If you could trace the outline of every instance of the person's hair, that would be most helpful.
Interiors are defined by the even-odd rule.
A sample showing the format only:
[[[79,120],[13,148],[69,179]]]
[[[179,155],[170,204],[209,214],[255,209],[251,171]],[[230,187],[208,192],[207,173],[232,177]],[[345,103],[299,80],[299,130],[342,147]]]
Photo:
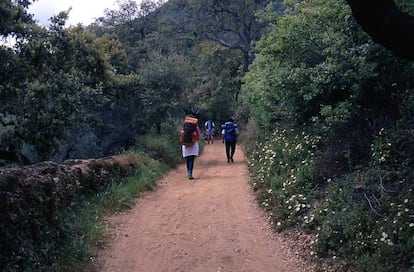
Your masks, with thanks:
[[[233,118],[229,118],[229,122],[234,122],[234,119]]]
[[[198,111],[189,111],[191,112],[186,112],[186,114],[184,115],[195,118],[200,119],[200,112]]]

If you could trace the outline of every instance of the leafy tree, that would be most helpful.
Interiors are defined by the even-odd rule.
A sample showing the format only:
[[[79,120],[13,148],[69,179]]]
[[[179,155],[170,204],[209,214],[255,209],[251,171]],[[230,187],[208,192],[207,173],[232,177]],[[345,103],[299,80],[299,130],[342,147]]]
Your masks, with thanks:
[[[36,27],[32,18],[26,11],[27,7],[33,2],[27,0],[15,1],[7,0],[0,2],[0,38],[3,42],[0,46],[0,56],[2,60],[0,67],[0,149],[3,154],[9,154],[15,157],[14,153],[18,151],[18,141],[15,140],[14,133],[16,126],[16,117],[9,110],[11,105],[16,105],[18,102],[15,95],[18,90],[19,84],[23,81],[24,75],[22,69],[22,65],[13,47],[17,42],[27,38],[36,31]]]
[[[313,79],[319,79],[321,84],[328,79],[343,81],[340,76],[343,71],[348,73],[350,77],[356,74],[350,67],[336,63],[338,56],[333,56],[338,52],[343,52],[347,49],[338,49],[352,46],[344,37],[347,32],[351,34],[353,30],[353,25],[344,25],[347,13],[339,3],[335,6],[324,9],[318,5],[306,2],[301,5],[302,8],[288,13],[277,22],[277,26],[273,27],[270,33],[258,43],[256,59],[246,79],[247,90],[255,90],[247,93],[249,101],[255,107],[259,125],[267,128],[281,119],[285,118],[288,123],[293,121],[299,123],[306,122],[317,116],[321,106],[327,102],[322,101],[330,97],[346,95],[347,85],[339,87],[326,85],[317,86],[312,83]],[[358,62],[357,51],[354,60]],[[351,78],[347,84],[353,83]]]
[[[154,53],[151,58],[151,61],[146,64],[146,68],[141,71],[142,75],[142,83],[144,91],[141,95],[144,109],[143,110],[146,122],[147,128],[156,127],[158,133],[161,133],[161,125],[170,117],[176,115],[180,108],[179,103],[179,98],[186,92],[187,80],[187,76],[189,73],[186,68],[189,67],[187,60],[179,55],[172,55],[168,57],[165,57],[160,54]]]
[[[58,151],[67,140],[68,132],[82,124],[89,124],[101,120],[103,110],[112,98],[112,86],[117,79],[116,73],[126,69],[125,54],[120,47],[119,43],[104,36],[98,39],[80,26],[69,29],[64,28],[68,13],[64,12],[51,19],[51,24],[48,29],[38,28],[32,28],[31,36],[24,40],[17,40],[16,51],[9,50],[9,65],[4,70],[2,78],[5,88],[1,91],[8,95],[2,104],[2,112],[3,120],[1,146],[7,150],[20,150],[25,145],[32,146],[34,151],[33,159],[46,159]],[[94,127],[89,125],[90,130]]]
[[[217,122],[223,122],[234,115],[236,111],[235,107],[240,89],[242,72],[240,66],[242,61],[242,57],[240,53],[236,51],[230,51],[226,48],[211,42],[202,42],[197,48],[197,55],[200,57],[198,71],[198,83],[189,99],[193,101],[199,101],[199,107],[203,112],[204,118],[210,117]]]
[[[94,38],[78,29],[68,31],[63,28],[65,16],[52,18],[52,24],[48,33],[44,32],[21,47],[21,57],[25,62],[26,78],[20,92],[21,100],[24,103],[14,110],[20,121],[20,133],[23,141],[33,146],[42,158],[46,158],[56,148],[56,144],[63,138],[65,129],[76,122],[87,121],[94,117],[92,109],[103,103],[102,86],[107,79],[106,69],[104,60],[97,47],[93,46]]]
[[[152,46],[146,42],[146,37],[155,31],[158,26],[157,17],[160,12],[160,8],[163,3],[163,0],[155,1],[146,0],[141,2],[139,6],[137,5],[136,1],[128,0],[118,1],[119,8],[115,10],[106,10],[104,16],[99,18],[90,26],[88,28],[98,36],[105,35],[109,35],[113,38],[118,40],[122,43],[123,47],[128,53],[129,68],[133,71],[137,69],[144,62],[151,50],[147,50]]]
[[[186,86],[181,87],[180,104],[185,105],[193,104],[197,100],[198,107],[210,115],[225,119],[235,111],[233,105],[224,109],[222,101],[228,101],[231,105],[237,101],[239,95],[240,83],[238,76],[241,71],[246,70],[253,57],[251,44],[262,33],[265,23],[257,21],[254,12],[258,9],[264,9],[265,3],[254,1],[230,3],[220,3],[219,9],[207,1],[170,1],[159,6],[160,3],[145,3],[149,8],[147,13],[142,5],[133,16],[125,16],[120,12],[114,11],[106,18],[102,18],[93,31],[97,33],[109,30],[113,37],[119,37],[127,53],[131,71],[140,74],[147,93],[163,92],[161,84],[153,85],[148,89],[148,78],[152,78],[154,74],[151,70],[157,70],[162,57],[171,59],[180,58],[180,71],[186,75]],[[153,107],[147,107],[145,116],[154,116]],[[213,25],[223,28],[220,34],[215,32]],[[144,99],[148,101],[158,96],[152,94]],[[201,14],[194,11],[197,7],[205,9]],[[243,55],[241,48],[247,48],[248,53]],[[219,43],[225,40],[230,42],[224,46]],[[210,18],[206,14],[212,15],[214,12],[218,13]],[[108,22],[123,22],[118,24]],[[101,23],[102,29],[98,29]],[[144,103],[145,106],[152,103]]]
[[[10,35],[20,38],[29,33],[31,27],[34,23],[32,16],[26,12],[28,7],[34,0],[3,0],[0,4],[0,35],[4,38]]]
[[[189,1],[192,11],[191,18],[194,22],[194,34],[202,38],[213,41],[227,48],[240,51],[243,57],[243,72],[247,72],[249,64],[253,61],[253,48],[254,44],[260,37],[266,25],[255,17],[256,12],[265,8],[271,2],[266,0],[264,1],[253,0],[249,1],[226,1],[204,0]]]

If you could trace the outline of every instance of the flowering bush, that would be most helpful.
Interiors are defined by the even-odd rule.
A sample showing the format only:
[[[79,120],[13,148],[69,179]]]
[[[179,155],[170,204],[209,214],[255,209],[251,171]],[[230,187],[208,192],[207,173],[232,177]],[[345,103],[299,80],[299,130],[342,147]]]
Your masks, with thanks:
[[[338,179],[329,186],[327,199],[313,213],[314,222],[309,227],[313,228],[317,235],[314,249],[319,256],[333,258],[343,258],[342,265],[346,264],[360,271],[407,271],[403,269],[413,268],[414,252],[414,221],[413,212],[414,206],[412,185],[405,178],[414,178],[413,174],[398,172],[385,171],[380,169],[371,168],[354,174],[350,174],[342,179]]]
[[[322,154],[316,151],[323,149],[323,141],[320,137],[297,131],[277,129],[248,150],[248,161],[251,173],[250,182],[257,194],[259,202],[268,213],[270,221],[279,232],[291,226],[299,226],[304,230],[314,232],[313,250],[310,254],[332,261],[332,266],[339,270],[356,269],[360,271],[407,271],[403,269],[413,269],[414,257],[414,210],[413,185],[414,173],[411,162],[414,143],[409,136],[410,131],[400,131],[388,132],[384,129],[380,130],[372,145],[371,164],[363,169],[354,170],[338,177],[323,177],[317,168]]]
[[[279,230],[296,223],[311,220],[304,215],[311,209],[312,200],[318,192],[317,188],[320,181],[315,165],[315,151],[321,137],[313,137],[303,132],[298,133],[292,130],[279,130],[277,129],[262,142],[257,142],[255,150],[252,150],[248,158],[249,164],[251,171],[251,183],[254,189],[258,191],[259,200],[261,204],[269,213],[269,217],[271,221]]]

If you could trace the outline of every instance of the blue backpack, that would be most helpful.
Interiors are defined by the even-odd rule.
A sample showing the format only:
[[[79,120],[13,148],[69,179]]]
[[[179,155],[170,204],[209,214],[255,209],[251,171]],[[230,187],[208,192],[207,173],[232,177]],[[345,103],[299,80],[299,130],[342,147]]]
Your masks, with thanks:
[[[227,122],[223,125],[224,133],[224,139],[227,141],[234,141],[236,138],[237,137],[235,129],[236,129],[237,125],[236,125],[232,122]]]
[[[212,120],[208,120],[207,123],[207,129],[209,129],[209,130],[213,129],[213,124]]]

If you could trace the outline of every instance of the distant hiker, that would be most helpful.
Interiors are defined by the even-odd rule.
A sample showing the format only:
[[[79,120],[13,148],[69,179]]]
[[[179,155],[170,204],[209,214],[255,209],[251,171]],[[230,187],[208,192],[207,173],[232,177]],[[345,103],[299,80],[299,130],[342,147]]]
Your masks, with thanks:
[[[238,126],[237,125],[231,117],[227,122],[221,126],[222,130],[222,142],[225,143],[225,147],[227,159],[227,163],[234,162],[234,161],[233,157],[235,152],[236,147],[237,137],[239,134]]]
[[[180,132],[180,141],[182,145],[182,152],[183,156],[186,160],[187,170],[188,179],[194,179],[193,175],[193,170],[195,159],[195,157],[199,155],[199,145],[198,140],[200,137],[200,130],[198,126],[198,119],[196,115],[186,115],[183,126]]]
[[[214,131],[215,123],[210,119],[206,121],[204,125],[205,125],[206,136],[207,138],[207,143],[209,144],[211,140],[212,145],[214,142]]]

